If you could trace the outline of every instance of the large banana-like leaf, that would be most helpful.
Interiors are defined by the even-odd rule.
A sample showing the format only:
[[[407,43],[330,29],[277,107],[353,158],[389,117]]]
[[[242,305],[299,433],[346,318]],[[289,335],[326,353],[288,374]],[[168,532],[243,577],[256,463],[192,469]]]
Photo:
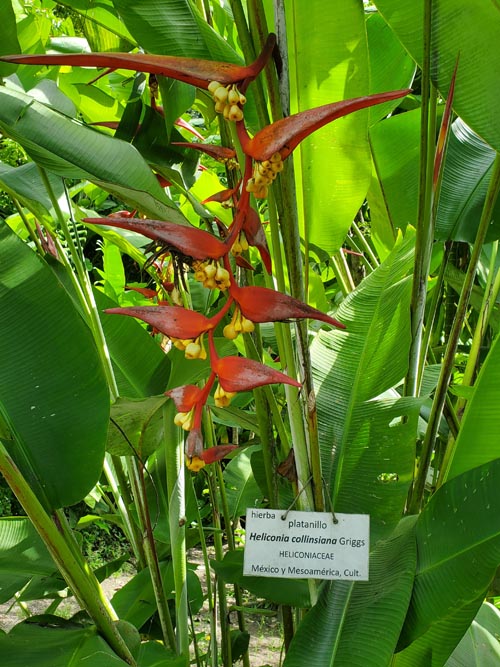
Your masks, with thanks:
[[[443,240],[449,239],[474,243],[487,191],[496,154],[494,150],[489,146],[458,117],[451,128],[444,166],[436,223],[435,238]],[[500,237],[500,200],[497,200],[485,242],[490,242]]]
[[[414,240],[414,231],[408,230],[406,237],[399,240],[391,254],[340,306],[337,317],[347,325],[345,331],[320,332],[311,349],[314,382],[316,388],[320,444],[324,474],[331,482],[331,495],[335,509],[344,512],[366,512],[371,516],[372,541],[391,532],[400,519],[413,470],[418,402],[408,398],[397,398],[397,394],[380,395],[399,383],[406,373],[410,335],[409,326],[411,275]]]
[[[320,0],[287,0],[285,3],[288,27],[290,74],[291,112],[297,112],[333,102],[365,95],[369,92],[369,70],[365,22],[362,3],[358,0],[345,0],[341,3],[326,3]],[[346,117],[321,129],[302,143],[299,150],[300,160],[295,160],[302,231],[301,235],[329,253],[338,250],[344,239],[353,218],[362,203],[368,189],[370,174],[369,152],[366,134],[370,112],[364,110]]]
[[[496,111],[500,105],[500,92],[497,75],[500,70],[500,51],[498,47],[498,36],[500,32],[500,6],[497,1],[472,3],[468,0],[435,0],[432,5],[431,75],[434,83],[443,95],[447,95],[458,54],[460,56],[453,107],[460,117],[496,150],[500,150],[500,120]],[[424,0],[403,3],[399,0],[375,0],[375,5],[417,63],[422,67],[423,47],[423,16]]]
[[[476,383],[472,397],[468,403],[457,439],[455,443],[446,478],[451,479],[458,475],[471,469],[500,457],[500,443],[497,435],[500,429],[500,415],[498,407],[500,402],[500,337],[497,337],[482,367]]]
[[[76,121],[65,116],[37,101],[27,94],[2,85],[0,89],[0,127],[4,133],[21,144],[37,164],[65,178],[88,179],[149,215],[174,222],[185,223],[185,218],[165,194],[144,160],[133,146],[87,127]]]
[[[0,415],[8,427],[3,436],[7,449],[41,501],[48,510],[73,504],[82,499],[96,483],[101,472],[109,413],[109,392],[91,332],[75,308],[72,301],[47,265],[24,244],[4,223],[0,228],[0,357],[2,372],[0,387]]]
[[[284,663],[284,667],[302,667],[307,664],[311,667],[383,667],[389,665],[406,613],[410,599],[416,563],[416,552],[413,528],[414,519],[410,518],[403,521],[394,536],[378,543],[370,558],[370,577],[368,582],[330,582],[325,584],[317,604],[308,614],[298,629]]]
[[[401,636],[400,646],[403,650],[397,654],[393,663],[394,667],[442,667],[471,623],[483,600],[500,561],[500,495],[498,491],[500,483],[500,458],[452,478],[436,492],[419,516],[416,526],[418,561],[413,593],[406,621]]]

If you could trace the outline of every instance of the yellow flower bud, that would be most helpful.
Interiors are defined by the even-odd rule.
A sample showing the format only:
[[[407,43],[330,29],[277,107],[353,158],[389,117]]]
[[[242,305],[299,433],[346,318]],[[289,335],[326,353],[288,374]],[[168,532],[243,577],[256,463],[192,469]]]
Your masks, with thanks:
[[[186,457],[186,467],[193,472],[197,473],[198,472],[205,466],[205,462],[197,456],[192,456],[194,457]]]
[[[226,87],[220,86],[220,87],[216,89],[213,95],[214,95],[214,99],[216,103],[218,102],[222,102],[226,103],[228,99],[228,91]]]
[[[228,119],[234,122],[242,121],[243,117],[243,112],[240,108],[240,107],[236,105],[232,105],[230,108],[229,114],[228,115]]]
[[[213,95],[215,92],[217,90],[223,86],[218,82],[216,81],[212,81],[208,86],[208,91]]]
[[[230,105],[234,105],[239,103],[240,99],[240,95],[236,88],[234,87],[229,90],[228,97],[228,102]]]
[[[231,322],[224,327],[223,332],[223,336],[230,340],[233,340],[238,337],[238,333],[235,329],[235,325]]]

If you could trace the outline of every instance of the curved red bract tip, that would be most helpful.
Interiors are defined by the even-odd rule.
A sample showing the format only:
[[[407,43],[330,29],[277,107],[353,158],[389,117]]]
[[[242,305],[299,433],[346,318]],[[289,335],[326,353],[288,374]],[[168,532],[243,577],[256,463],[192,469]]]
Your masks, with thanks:
[[[162,333],[172,338],[187,339],[195,339],[203,333],[212,329],[215,325],[213,321],[202,314],[188,309],[177,306],[171,306],[159,305],[157,306],[127,307],[106,309],[104,312],[108,314],[114,314],[125,315],[140,319],[146,322]]]

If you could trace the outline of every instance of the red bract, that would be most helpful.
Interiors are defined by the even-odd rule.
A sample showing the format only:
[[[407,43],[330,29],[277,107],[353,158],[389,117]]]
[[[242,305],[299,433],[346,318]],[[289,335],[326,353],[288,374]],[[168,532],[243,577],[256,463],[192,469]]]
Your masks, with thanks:
[[[203,450],[200,457],[204,462],[206,464],[210,464],[216,461],[220,460],[224,458],[231,452],[239,447],[236,445],[218,445]]]
[[[157,74],[185,82],[197,87],[207,89],[210,81],[217,81],[224,85],[244,82],[245,87],[254,79],[264,67],[274,48],[276,40],[276,36],[271,34],[258,58],[251,65],[243,66],[224,62],[210,61],[191,58],[138,53],[103,53],[69,54],[62,55],[52,54],[41,55],[37,54],[1,56],[0,60],[7,62],[21,64],[61,65],[109,68],[113,70],[120,68]]]
[[[259,131],[253,138],[249,138],[245,131],[242,123],[238,123],[238,133],[244,152],[255,160],[260,161],[269,160],[274,154],[279,153],[283,161],[297,146],[300,142],[312,133],[327,124],[341,117],[351,113],[377,104],[406,96],[411,91],[408,89],[366,96],[329,104],[301,112],[275,122]]]
[[[209,259],[218,259],[228,252],[227,245],[206,231],[191,226],[157,220],[130,218],[85,218],[83,222],[94,225],[108,225],[136,232],[154,240],[162,241],[165,245],[176,249],[185,255],[200,260]]]
[[[232,149],[226,147],[200,143],[178,142],[172,142],[172,145],[180,146],[186,148],[190,148],[202,152],[211,157],[219,161],[223,162],[236,157],[236,152]]]
[[[205,395],[202,389],[195,385],[185,385],[166,391],[165,394],[173,400],[177,410],[180,412],[189,412],[197,402],[204,400]]]
[[[249,207],[242,226],[242,231],[244,232],[249,245],[257,248],[259,252],[262,261],[268,273],[271,274],[272,270],[272,262],[267,243],[267,240],[258,214],[253,208]]]
[[[301,383],[286,375],[256,361],[242,357],[230,356],[219,358],[211,354],[211,362],[213,371],[217,374],[221,386],[225,392],[232,392],[248,391],[257,387],[270,384],[288,384],[293,386],[300,387]]]
[[[126,315],[140,319],[150,324],[156,329],[162,333],[172,338],[181,339],[196,339],[202,334],[214,327],[217,324],[202,314],[191,310],[176,306],[144,306],[140,307],[135,307],[113,308],[105,310],[106,314],[115,314]]]
[[[263,287],[238,287],[233,281],[229,289],[231,295],[238,304],[243,315],[253,322],[260,323],[304,318],[318,320],[339,328],[345,328],[345,325],[325,313],[302,302],[288,295]]]

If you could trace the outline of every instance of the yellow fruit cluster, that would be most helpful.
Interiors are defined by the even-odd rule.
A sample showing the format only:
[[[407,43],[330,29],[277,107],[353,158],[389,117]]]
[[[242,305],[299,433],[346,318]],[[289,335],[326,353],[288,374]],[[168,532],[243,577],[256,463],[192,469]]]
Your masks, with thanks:
[[[214,400],[216,407],[224,408],[229,406],[232,399],[236,394],[238,392],[227,392],[218,384],[214,393]]]
[[[233,340],[237,337],[239,333],[250,333],[254,331],[255,327],[253,322],[243,316],[239,308],[236,308],[234,312],[230,323],[224,327],[223,332],[224,337]]]
[[[229,272],[215,261],[213,260],[206,260],[202,261],[195,261],[192,265],[195,272],[194,276],[197,281],[202,283],[204,287],[211,289],[218,289],[224,292],[230,285],[230,279]]]
[[[240,255],[244,251],[248,250],[249,246],[247,239],[245,235],[244,231],[241,231],[238,236],[231,249],[232,255],[236,257]]]
[[[253,175],[248,181],[246,185],[246,191],[252,193],[257,198],[263,198],[267,197],[269,185],[275,180],[277,174],[283,170],[283,161],[279,152],[277,152],[272,155],[270,159],[260,162],[256,162]]]
[[[212,94],[215,104],[215,111],[222,114],[226,120],[235,122],[243,120],[243,112],[241,108],[246,102],[246,97],[239,92],[235,84],[224,86],[220,83],[216,81],[212,81],[208,87],[208,91]]]
[[[203,335],[202,335],[195,339],[185,339],[171,338],[173,344],[178,350],[184,351],[186,359],[199,359],[204,360],[207,358],[207,354],[203,344]]]

